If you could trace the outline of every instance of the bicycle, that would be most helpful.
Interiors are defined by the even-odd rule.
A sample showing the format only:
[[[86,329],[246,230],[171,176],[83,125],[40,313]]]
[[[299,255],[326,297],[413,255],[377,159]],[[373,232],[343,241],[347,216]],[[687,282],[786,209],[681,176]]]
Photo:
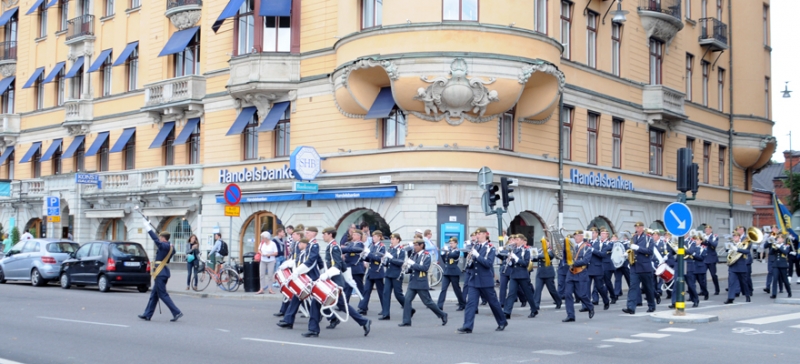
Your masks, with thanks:
[[[236,270],[229,265],[224,265],[220,267],[220,271],[217,275],[209,265],[207,261],[199,258],[204,268],[199,273],[197,279],[197,285],[193,286],[193,290],[200,292],[207,288],[213,279],[219,288],[225,291],[232,292],[237,291],[241,283],[241,278]]]

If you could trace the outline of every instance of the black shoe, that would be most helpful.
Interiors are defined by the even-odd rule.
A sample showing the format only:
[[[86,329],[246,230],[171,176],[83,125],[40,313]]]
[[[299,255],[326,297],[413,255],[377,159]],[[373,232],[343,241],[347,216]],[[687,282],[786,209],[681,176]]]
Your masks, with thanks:
[[[598,305],[599,303],[599,301],[592,301],[593,306],[594,305]]]
[[[730,290],[727,288],[724,290],[727,292]]]
[[[409,323],[402,323],[398,324],[398,327],[409,327],[412,325]]]
[[[644,306],[643,305],[642,303],[639,303],[635,306],[640,307]]]
[[[612,298],[610,302],[612,304],[616,304],[617,300],[616,296],[615,298]]]
[[[442,321],[442,326],[446,326],[446,325],[448,321],[448,314],[446,313],[445,312],[442,318],[441,317]]]
[[[325,328],[328,329],[335,329],[341,321],[334,317],[330,322],[330,324]]]
[[[559,303],[558,305],[557,303],[555,309],[558,310],[561,308],[561,304]]]
[[[670,309],[675,309],[675,305],[671,304],[667,307]]]
[[[567,319],[563,319],[562,322],[575,322],[575,318],[565,318]]]
[[[535,311],[528,316],[528,318],[534,318],[538,315],[538,311],[539,310]]]
[[[699,306],[699,299],[698,301],[694,301],[693,304],[693,306],[691,307],[695,308]]]
[[[706,302],[709,298],[709,293],[705,293],[704,298],[704,299]]]
[[[767,288],[766,288],[762,290],[766,293],[770,293],[770,290]]]
[[[380,316],[379,315],[378,320],[390,320],[390,316],[388,315],[386,316]]]
[[[459,306],[456,311],[464,311],[465,309],[465,307],[463,306]]]
[[[285,314],[280,312],[276,313],[274,313],[273,316],[277,317],[281,317],[285,316]]]
[[[589,309],[584,307],[585,308],[582,308],[578,311],[581,312],[589,312]]]
[[[300,334],[304,337],[309,338],[314,337],[318,337],[319,335],[319,333],[317,332],[310,331],[302,334]]]
[[[730,304],[734,303],[734,300],[732,299],[728,299],[723,303],[726,304]]]
[[[363,316],[367,315],[367,311],[365,310],[358,309],[357,313],[361,314],[359,315],[365,315]]]
[[[625,309],[622,309],[622,312],[632,315],[636,314],[635,313],[635,311],[633,311],[627,308],[623,308]]]
[[[735,296],[737,298],[739,298],[740,294],[737,293]]]
[[[608,310],[610,308],[610,304],[604,304],[603,308],[604,310]]]
[[[650,313],[654,312],[657,310],[654,308],[650,309],[649,309],[645,312]]]
[[[500,325],[494,330],[497,331],[504,331],[505,327],[506,329],[507,324],[503,324],[505,325]]]
[[[170,321],[172,322],[176,322],[177,321],[182,317],[184,316],[182,312],[179,312],[178,314],[173,317]]]
[[[505,314],[505,317],[507,320],[511,318],[511,315],[509,314]]]
[[[788,293],[788,298],[791,298],[792,296],[792,294],[790,293]]]
[[[717,290],[714,294],[715,296],[720,294],[719,290],[718,292]]]
[[[413,318],[416,312],[416,309],[412,308],[411,313],[411,317]]]
[[[279,327],[287,329],[293,329],[293,324],[290,324],[283,321],[279,321],[276,325]]]
[[[661,298],[660,296],[656,296],[656,303],[659,304],[661,303]]]
[[[750,296],[746,296],[746,302],[751,302]]]
[[[462,328],[457,329],[457,333],[464,334],[471,334],[472,332],[472,330],[471,329],[460,327]]]
[[[151,318],[142,314],[143,315],[138,315],[137,317],[146,321],[150,321],[151,319]]]
[[[595,314],[594,310],[590,310],[589,313],[589,317],[591,320],[594,316],[594,312]]]
[[[666,296],[666,300],[667,298],[668,300],[672,298],[672,297],[671,293],[668,292]]]
[[[770,298],[771,299],[776,299],[776,296],[775,295],[771,295]]]
[[[488,302],[486,301],[484,301],[479,305],[483,306],[488,305]]]
[[[371,327],[371,320],[367,320],[367,322],[362,326],[365,333],[364,332],[364,336],[366,336],[370,333]]]

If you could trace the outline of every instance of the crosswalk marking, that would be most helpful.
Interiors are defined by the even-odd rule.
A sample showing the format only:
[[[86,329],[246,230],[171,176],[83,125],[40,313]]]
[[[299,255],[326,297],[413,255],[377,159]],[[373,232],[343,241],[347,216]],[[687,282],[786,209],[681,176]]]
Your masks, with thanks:
[[[658,331],[665,332],[671,332],[686,333],[691,332],[696,330],[697,329],[681,328],[663,328],[665,329],[661,329]]]
[[[672,336],[669,334],[647,333],[646,333],[641,333],[639,334],[631,335],[631,337],[648,338],[653,338],[657,339]]]
[[[613,347],[613,345],[598,345],[597,348],[609,348]]]
[[[623,338],[615,338],[613,339],[606,339],[602,341],[607,342],[613,342],[629,344],[641,342],[644,340],[627,339]]]
[[[792,326],[789,327],[793,328],[797,328],[800,329],[800,325],[796,325]]]
[[[739,321],[736,322],[740,323],[757,325],[761,325],[780,322],[800,319],[800,313],[795,313],[793,314],[789,314],[773,316],[770,316],[754,319]]]
[[[575,352],[566,351],[552,350],[541,350],[537,351],[533,351],[532,353],[537,354],[542,354],[560,356],[575,354]]]
[[[632,315],[628,314],[621,314],[618,316],[625,317],[643,317],[648,316],[652,313],[642,312],[641,312]]]

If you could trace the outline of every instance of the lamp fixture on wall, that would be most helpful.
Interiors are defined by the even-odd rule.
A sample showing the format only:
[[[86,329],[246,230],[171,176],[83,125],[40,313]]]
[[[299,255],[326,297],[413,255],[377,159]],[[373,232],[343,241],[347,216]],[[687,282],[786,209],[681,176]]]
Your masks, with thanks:
[[[781,91],[783,95],[781,96],[784,98],[791,98],[791,92],[793,92],[788,89],[788,82],[789,81],[785,82],[785,89],[782,91]]]

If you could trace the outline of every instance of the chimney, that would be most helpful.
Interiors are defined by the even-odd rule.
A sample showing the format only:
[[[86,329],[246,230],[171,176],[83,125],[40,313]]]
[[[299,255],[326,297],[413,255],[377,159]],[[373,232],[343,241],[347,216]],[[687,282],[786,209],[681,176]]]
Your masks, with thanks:
[[[784,151],[783,153],[785,158],[784,167],[784,171],[790,171],[792,167],[796,167],[796,166],[800,165],[800,151]]]

